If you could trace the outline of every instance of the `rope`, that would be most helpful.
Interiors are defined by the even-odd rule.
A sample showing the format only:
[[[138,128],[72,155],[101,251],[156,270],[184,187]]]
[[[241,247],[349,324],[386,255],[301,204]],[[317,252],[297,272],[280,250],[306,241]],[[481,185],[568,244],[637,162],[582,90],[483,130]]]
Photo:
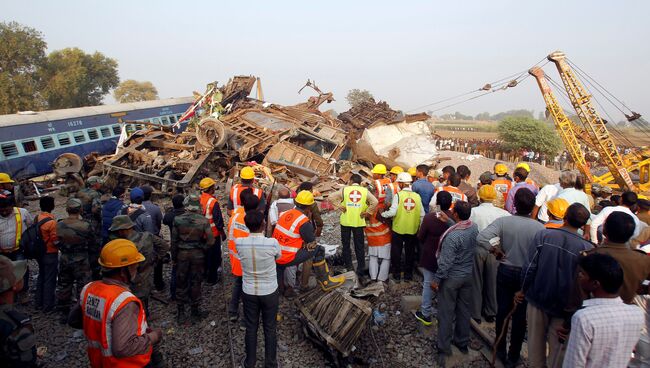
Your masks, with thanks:
[[[514,299],[513,301],[513,307],[506,316],[503,323],[501,332],[495,341],[492,347],[493,349],[492,354],[491,367],[495,367],[496,357],[497,351],[497,347],[506,334],[509,326],[510,321],[517,308],[518,304]]]
[[[379,356],[381,362],[381,366],[384,367],[385,367],[385,363],[383,359],[383,357],[380,350],[376,340],[374,334],[372,327],[371,326],[370,331],[371,337],[372,339]]]
[[[629,108],[620,100],[592,77],[590,76],[585,72],[578,66],[569,59],[567,57],[566,59],[570,66],[571,66],[578,71],[585,75],[586,77],[587,78],[591,80],[600,87],[619,103],[621,105],[625,108],[631,112],[634,112]]]

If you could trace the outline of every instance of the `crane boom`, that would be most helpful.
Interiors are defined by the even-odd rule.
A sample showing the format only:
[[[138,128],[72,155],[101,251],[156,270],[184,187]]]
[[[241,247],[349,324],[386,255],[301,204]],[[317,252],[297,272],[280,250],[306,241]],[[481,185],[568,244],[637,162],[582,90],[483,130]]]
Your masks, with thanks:
[[[568,117],[564,113],[552,91],[545,77],[544,71],[538,67],[534,67],[529,70],[529,74],[535,77],[549,112],[553,120],[562,140],[568,151],[576,166],[590,183],[592,180],[592,175],[587,164],[574,130],[574,125]]]
[[[637,190],[626,168],[614,142],[605,124],[596,111],[591,102],[591,97],[578,79],[566,60],[565,54],[559,50],[548,55],[548,60],[552,61],[556,66],[560,75],[568,95],[576,112],[596,146],[597,151],[621,189]]]

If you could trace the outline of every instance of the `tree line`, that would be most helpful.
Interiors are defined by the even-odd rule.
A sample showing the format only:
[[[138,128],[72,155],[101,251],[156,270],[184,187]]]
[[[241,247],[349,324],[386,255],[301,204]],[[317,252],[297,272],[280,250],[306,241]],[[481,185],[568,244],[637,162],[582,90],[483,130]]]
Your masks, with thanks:
[[[114,89],[114,97],[119,102],[130,102],[157,99],[159,94],[151,82],[139,82],[131,79],[120,83],[117,60],[106,56],[102,52],[87,53],[79,48],[73,47],[53,51],[46,55],[47,44],[42,33],[36,29],[13,22],[0,22],[0,114],[12,114],[21,111],[55,109],[100,105],[107,94]]]

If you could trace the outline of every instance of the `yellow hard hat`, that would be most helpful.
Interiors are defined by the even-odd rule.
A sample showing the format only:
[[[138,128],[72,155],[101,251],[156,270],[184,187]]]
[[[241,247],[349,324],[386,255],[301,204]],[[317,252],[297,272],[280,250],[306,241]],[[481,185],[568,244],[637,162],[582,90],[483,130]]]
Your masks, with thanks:
[[[295,202],[302,205],[311,206],[314,202],[314,196],[312,192],[305,190],[303,190],[298,193],[295,199]]]
[[[145,261],[145,257],[138,251],[136,246],[132,241],[124,239],[116,239],[109,242],[102,248],[98,262],[103,267],[111,269],[124,267]]]
[[[639,199],[647,200],[649,199],[646,195],[642,195],[640,194],[636,197]]]
[[[524,168],[529,174],[531,170],[529,164],[528,164],[524,162],[520,162],[522,163],[518,163],[515,168]]]
[[[478,197],[481,199],[486,201],[495,200],[497,195],[496,189],[491,185],[482,185],[479,190],[478,193]]]
[[[507,174],[508,170],[507,166],[505,164],[499,163],[494,166],[494,170],[495,174],[499,175],[503,175]]]
[[[212,178],[208,177],[201,179],[200,183],[199,184],[200,189],[204,190],[209,188],[215,185],[217,183]]]
[[[547,204],[548,212],[554,216],[558,218],[563,219],[567,210],[570,205],[566,199],[560,198],[555,198],[545,203]]]
[[[390,173],[396,175],[402,172],[404,172],[403,168],[399,166],[395,166],[391,168]]]
[[[374,175],[375,174],[383,175],[387,173],[387,169],[385,165],[383,164],[376,164],[371,171]]]
[[[255,175],[253,168],[247,166],[243,168],[242,168],[240,172],[240,178],[248,180],[249,179],[254,179]]]
[[[0,184],[9,183],[14,183],[14,182],[11,178],[7,173],[0,173]]]
[[[407,172],[408,172],[409,175],[413,177],[416,176],[417,171],[415,167],[410,167]]]

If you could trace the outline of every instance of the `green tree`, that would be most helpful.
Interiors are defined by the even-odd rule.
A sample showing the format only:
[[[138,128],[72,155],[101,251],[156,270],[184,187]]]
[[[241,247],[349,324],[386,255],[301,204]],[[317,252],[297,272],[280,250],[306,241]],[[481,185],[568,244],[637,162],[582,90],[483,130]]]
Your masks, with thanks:
[[[16,22],[2,23],[0,25],[0,114],[12,114],[19,111],[32,110],[40,110],[43,106],[43,101],[39,93],[39,80],[36,71],[43,63],[45,59],[45,50],[47,45],[40,32],[32,28],[23,26]]]
[[[41,71],[41,75],[44,85],[43,93],[49,109],[57,109],[98,105],[102,103],[103,97],[119,84],[119,80],[117,68],[118,64],[116,60],[109,58],[98,52],[87,54],[79,48],[68,48],[55,51],[48,55],[47,61]]]
[[[506,112],[501,112],[497,114],[492,116],[492,119],[495,120],[499,121],[504,119],[508,117],[525,117],[534,118],[533,111],[529,110],[521,109],[517,110],[510,110]]]
[[[356,89],[352,89],[347,93],[346,99],[349,105],[354,108],[364,102],[374,101],[374,97],[369,91],[365,90]]]
[[[514,150],[523,149],[531,149],[536,152],[544,153],[548,155],[554,155],[561,149],[561,142],[554,129],[549,125],[541,121],[528,117],[508,117],[499,122],[498,129],[499,138],[504,141],[505,148]]]
[[[155,86],[149,81],[140,82],[135,80],[130,79],[120,83],[113,93],[115,100],[121,103],[145,101],[158,99],[158,92]]]
[[[490,116],[489,112],[484,112],[476,115],[475,120],[484,121],[486,121],[491,120],[491,116]]]

